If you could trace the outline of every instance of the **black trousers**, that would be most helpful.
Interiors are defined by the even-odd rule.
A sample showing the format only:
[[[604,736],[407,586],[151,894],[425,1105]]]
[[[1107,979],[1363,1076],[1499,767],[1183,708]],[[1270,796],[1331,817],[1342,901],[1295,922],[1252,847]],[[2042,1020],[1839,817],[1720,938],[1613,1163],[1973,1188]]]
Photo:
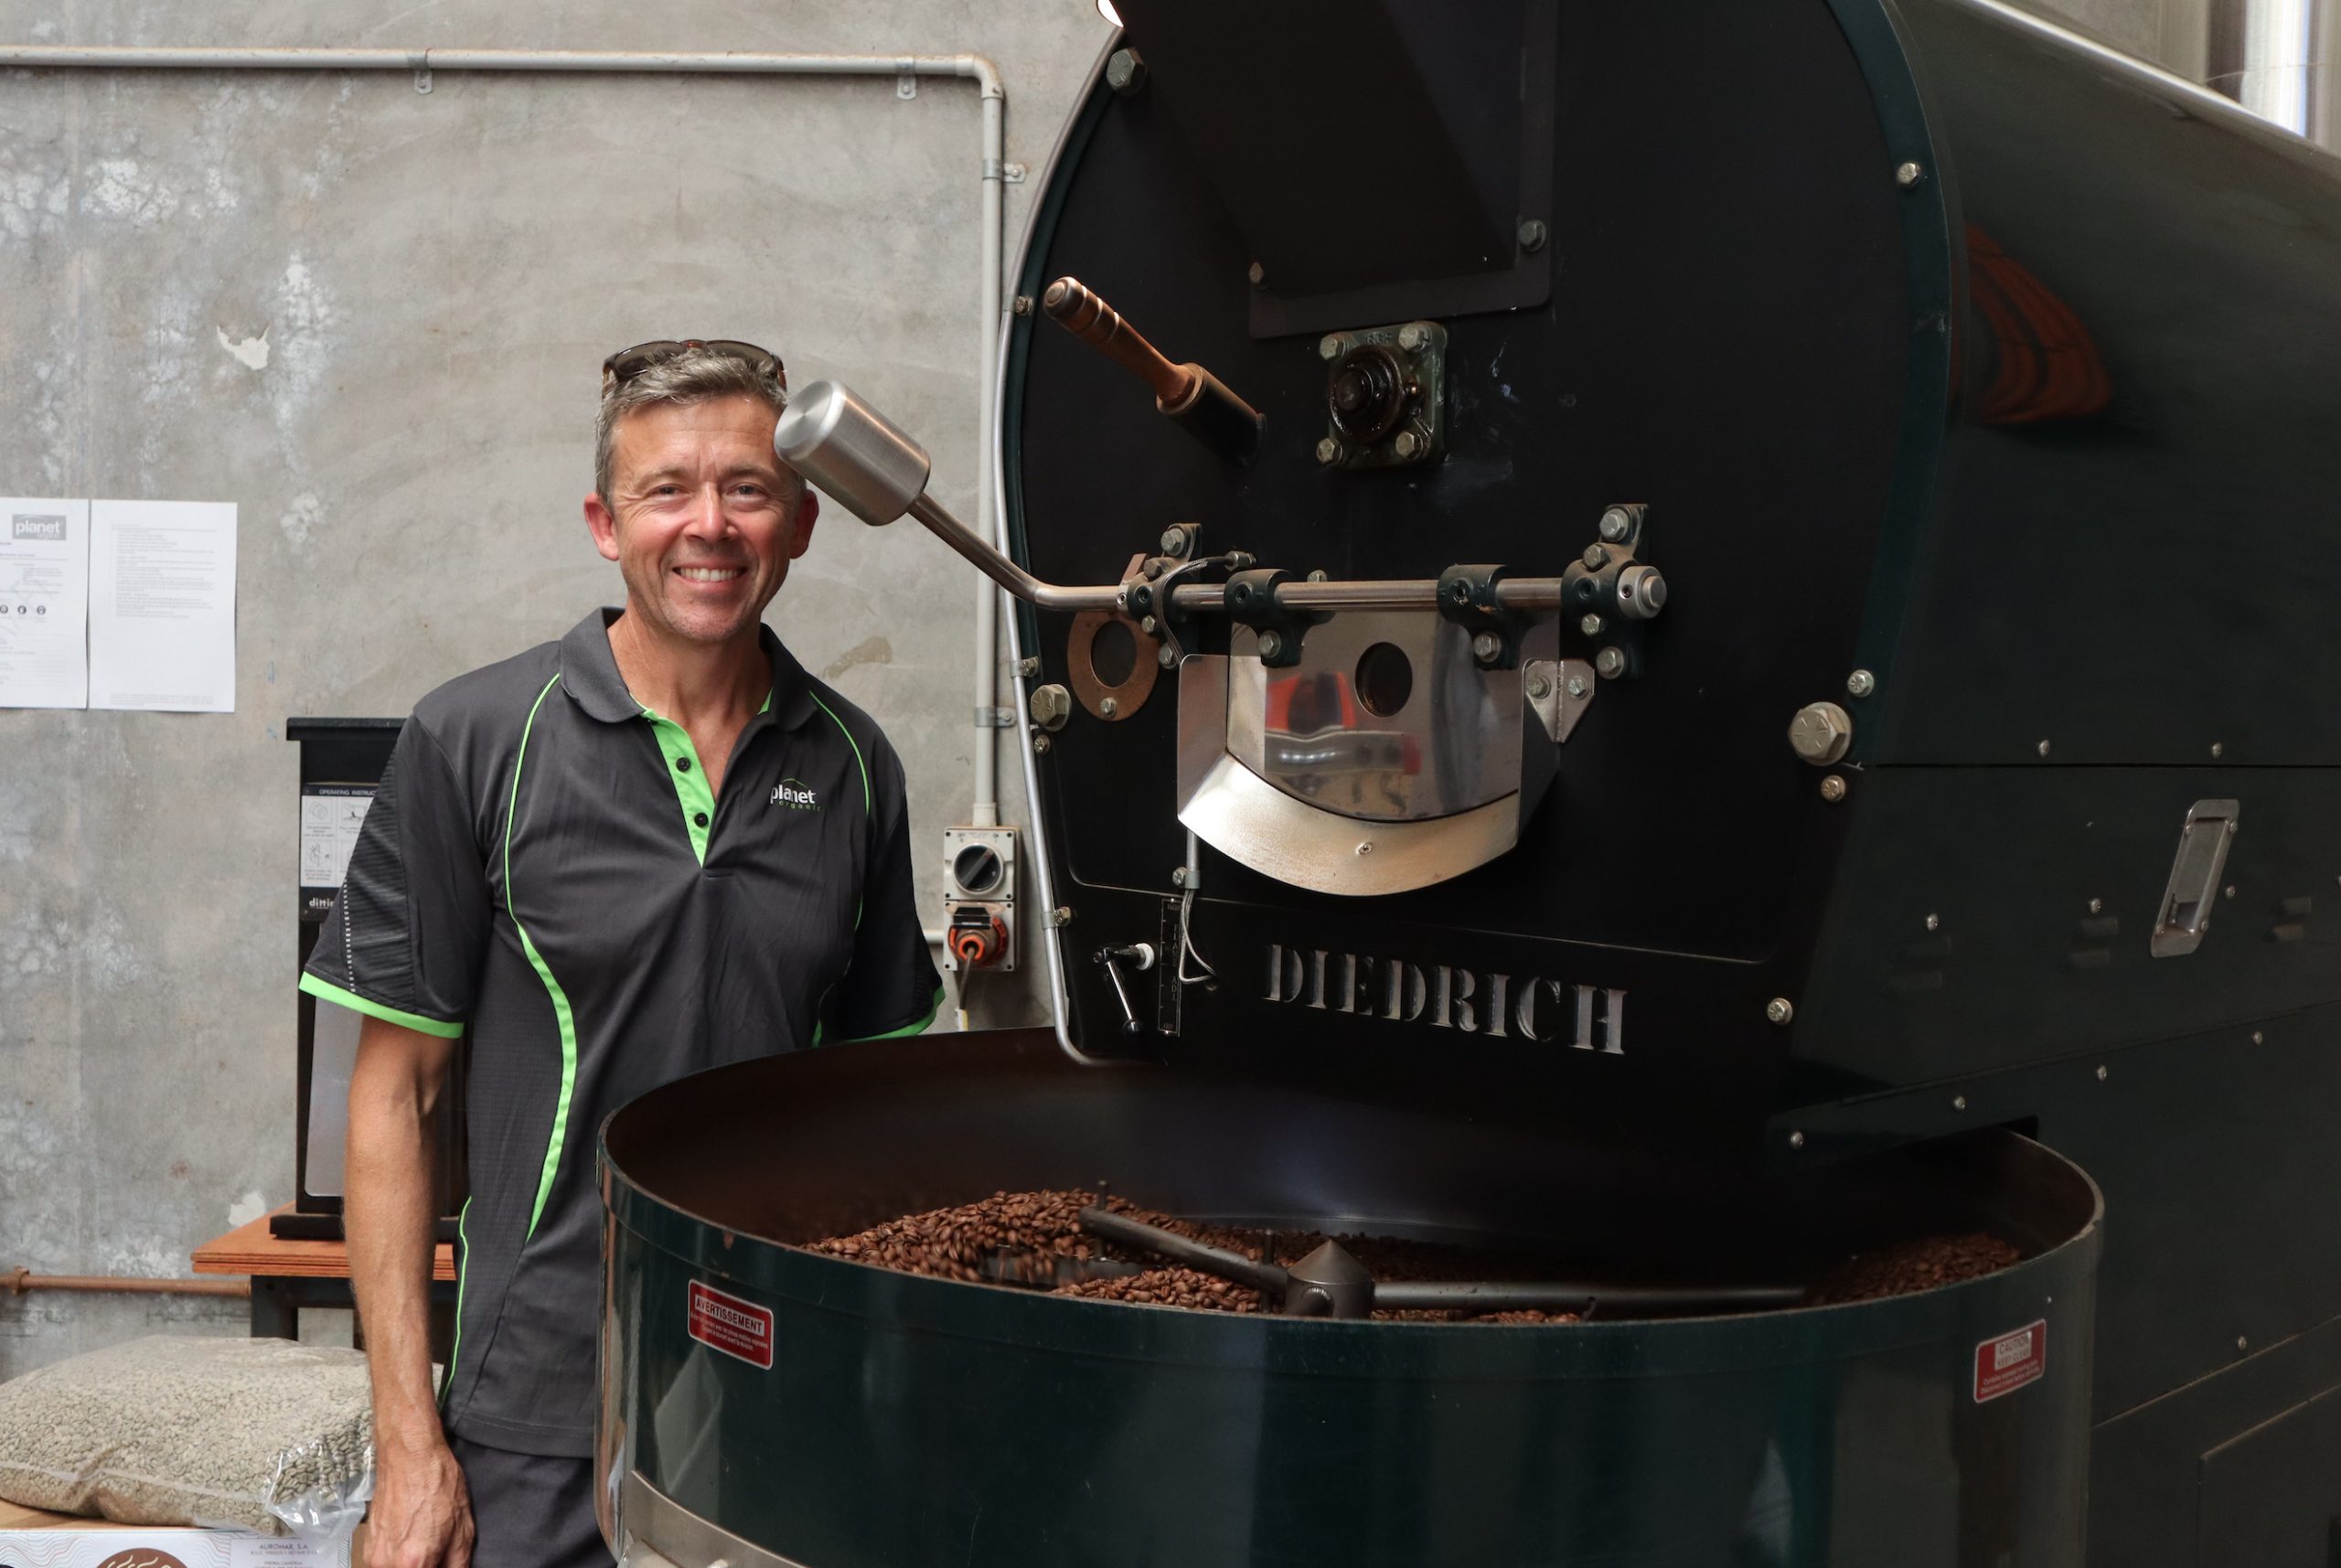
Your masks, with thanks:
[[[466,1479],[476,1529],[474,1568],[613,1568],[613,1559],[601,1536],[594,1511],[593,1465],[589,1459],[539,1456],[487,1447],[451,1435],[450,1445]]]

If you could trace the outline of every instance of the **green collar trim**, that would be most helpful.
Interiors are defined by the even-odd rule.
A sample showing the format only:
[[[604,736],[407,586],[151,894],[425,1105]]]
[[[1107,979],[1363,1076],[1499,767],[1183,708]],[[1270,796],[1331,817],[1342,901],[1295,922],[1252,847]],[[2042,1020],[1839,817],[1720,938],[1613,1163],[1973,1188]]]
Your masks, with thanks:
[[[641,715],[648,720],[663,758],[681,811],[684,827],[696,859],[703,866],[716,803],[695,748],[688,732],[679,724],[645,707]]]
[[[688,732],[679,724],[646,707],[640,709],[641,717],[649,721],[677,794],[686,833],[697,860],[703,866],[716,804],[702,763]],[[756,716],[763,717],[772,710],[773,692],[769,688]]]

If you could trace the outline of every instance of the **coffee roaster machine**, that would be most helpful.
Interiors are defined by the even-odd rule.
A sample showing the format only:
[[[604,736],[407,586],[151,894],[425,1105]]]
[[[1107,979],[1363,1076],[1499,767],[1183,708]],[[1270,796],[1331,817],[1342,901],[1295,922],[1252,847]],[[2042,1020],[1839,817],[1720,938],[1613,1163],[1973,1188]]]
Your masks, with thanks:
[[[1988,0],[1487,0],[1469,25],[1414,0],[1121,0],[1128,22],[1049,166],[1018,277],[998,432],[1008,558],[934,502],[917,443],[839,386],[806,388],[781,424],[781,452],[866,522],[914,517],[1016,594],[1040,890],[1058,1030],[853,1045],[722,1070],[649,1094],[604,1128],[604,1524],[632,1564],[2320,1564],[2341,1525],[2341,1241],[2325,1211],[2341,1185],[2340,731],[2327,716],[2341,490],[2341,187],[2325,159],[2200,91]],[[1172,1213],[1308,1228],[1503,1243],[1620,1290],[1809,1281],[1825,1260],[1930,1231],[1989,1230],[2025,1256],[1987,1277],[1875,1302],[1726,1313],[1601,1307],[1566,1328],[1185,1313],[892,1274],[788,1244],[1007,1189],[1101,1186]]]

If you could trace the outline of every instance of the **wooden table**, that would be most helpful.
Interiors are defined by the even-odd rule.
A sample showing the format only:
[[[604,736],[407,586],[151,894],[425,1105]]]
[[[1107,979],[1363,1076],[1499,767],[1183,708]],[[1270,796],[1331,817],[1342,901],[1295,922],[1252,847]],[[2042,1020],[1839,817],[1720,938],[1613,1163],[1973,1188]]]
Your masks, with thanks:
[[[251,1332],[253,1337],[297,1338],[298,1312],[305,1307],[354,1308],[347,1244],[338,1241],[279,1239],[270,1233],[267,1215],[198,1246],[192,1254],[194,1273],[249,1276],[251,1283]],[[457,1278],[454,1244],[442,1242],[434,1246],[431,1297],[433,1307],[433,1342],[443,1358],[441,1319],[451,1328]]]
[[[144,1527],[117,1526],[104,1520],[60,1514],[30,1509],[0,1499],[0,1533],[23,1531],[133,1529]]]

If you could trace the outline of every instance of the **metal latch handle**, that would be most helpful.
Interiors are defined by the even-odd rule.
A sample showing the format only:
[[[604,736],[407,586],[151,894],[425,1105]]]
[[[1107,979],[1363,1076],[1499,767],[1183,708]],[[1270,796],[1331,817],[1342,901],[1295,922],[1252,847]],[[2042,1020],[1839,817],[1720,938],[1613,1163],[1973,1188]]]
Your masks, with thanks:
[[[2239,802],[2232,799],[2198,800],[2187,812],[2168,881],[2150,939],[2150,953],[2155,959],[2193,954],[2209,929],[2211,906],[2218,897],[2222,874],[2239,820]]]

